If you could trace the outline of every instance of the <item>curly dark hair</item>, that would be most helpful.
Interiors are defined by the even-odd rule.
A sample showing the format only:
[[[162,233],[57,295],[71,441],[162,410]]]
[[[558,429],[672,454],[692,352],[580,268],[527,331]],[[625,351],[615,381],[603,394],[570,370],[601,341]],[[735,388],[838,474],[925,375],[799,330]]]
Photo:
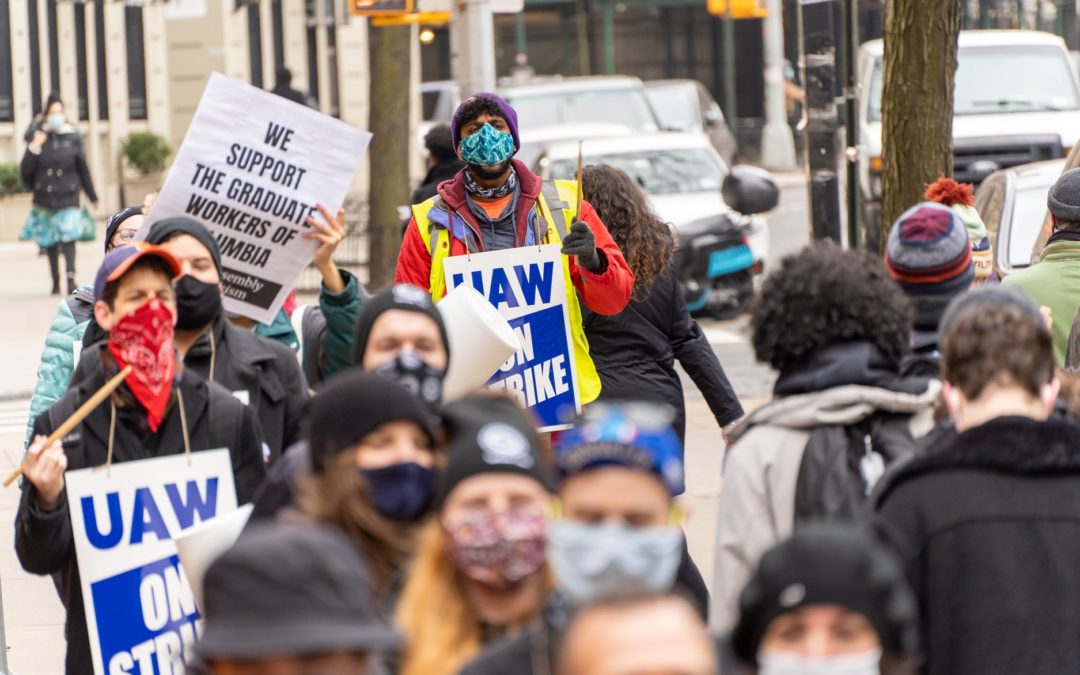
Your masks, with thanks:
[[[505,114],[498,104],[494,99],[484,96],[472,96],[464,101],[455,112],[453,120],[459,132],[469,123],[484,114],[505,119]]]
[[[844,251],[833,242],[818,242],[781,261],[781,266],[766,279],[752,309],[752,342],[757,359],[782,372],[797,364],[816,351],[831,344],[852,341],[870,341],[887,355],[899,358],[908,350],[914,312],[910,301],[878,260],[865,254]]]
[[[456,155],[450,125],[445,123],[437,123],[427,133],[424,138],[425,147],[434,159],[441,162],[455,159]]]
[[[634,294],[640,298],[647,294],[656,278],[662,275],[670,263],[674,250],[674,241],[671,230],[652,210],[639,186],[623,170],[601,164],[584,167],[582,182],[583,198],[593,207],[619,247],[636,279]]]

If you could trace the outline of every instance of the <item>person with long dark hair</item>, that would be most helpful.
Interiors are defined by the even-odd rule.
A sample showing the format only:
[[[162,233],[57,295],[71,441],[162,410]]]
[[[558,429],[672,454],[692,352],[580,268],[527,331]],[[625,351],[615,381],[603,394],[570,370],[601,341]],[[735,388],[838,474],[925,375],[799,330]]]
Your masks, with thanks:
[[[690,316],[672,262],[675,246],[671,230],[650,208],[642,191],[626,173],[609,165],[585,167],[583,174],[583,198],[593,206],[623,254],[636,280],[631,301],[623,311],[609,317],[585,309],[583,324],[593,358],[602,383],[601,400],[646,400],[671,405],[675,410],[674,426],[682,441],[685,437],[685,406],[681,382],[673,364],[677,359],[703,394],[719,426],[723,428],[742,417],[743,409],[716,355],[696,321]]]

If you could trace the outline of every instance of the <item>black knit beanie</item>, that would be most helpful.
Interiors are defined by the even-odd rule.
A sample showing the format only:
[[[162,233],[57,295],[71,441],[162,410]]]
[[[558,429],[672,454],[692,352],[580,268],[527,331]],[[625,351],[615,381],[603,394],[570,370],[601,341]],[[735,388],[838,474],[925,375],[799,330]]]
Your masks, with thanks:
[[[218,272],[221,273],[221,255],[216,240],[207,228],[196,220],[186,216],[177,216],[156,222],[152,225],[145,241],[152,244],[159,245],[180,234],[186,234],[195,238],[208,249]]]
[[[334,377],[321,388],[310,403],[309,434],[310,452],[313,472],[319,473],[339,454],[385,423],[396,421],[409,421],[418,424],[434,443],[433,419],[420,400],[394,381],[381,376],[350,369]]]
[[[447,333],[442,317],[428,293],[419,287],[407,284],[399,284],[378,294],[365,302],[358,316],[354,336],[354,364],[361,366],[372,328],[381,314],[392,309],[412,311],[427,315],[436,323],[446,352],[449,358],[450,348]]]
[[[534,423],[512,399],[488,395],[473,395],[445,406],[442,412],[442,422],[448,446],[447,465],[441,475],[437,492],[436,505],[441,508],[447,497],[458,484],[474,476],[489,473],[512,473],[532,478],[551,492],[553,484],[548,467],[542,457]]]
[[[122,223],[132,216],[143,214],[143,207],[141,205],[127,207],[111,216],[108,220],[106,226],[104,240],[104,245],[106,253],[109,251],[109,247],[112,240]]]
[[[740,616],[731,638],[734,652],[745,664],[755,664],[763,637],[773,620],[786,613],[801,607],[823,604],[839,605],[864,616],[875,629],[886,653],[908,658],[915,657],[918,646],[917,606],[898,560],[867,532],[852,525],[812,524],[803,527],[790,538],[765,553],[754,576],[743,590],[739,600]]]

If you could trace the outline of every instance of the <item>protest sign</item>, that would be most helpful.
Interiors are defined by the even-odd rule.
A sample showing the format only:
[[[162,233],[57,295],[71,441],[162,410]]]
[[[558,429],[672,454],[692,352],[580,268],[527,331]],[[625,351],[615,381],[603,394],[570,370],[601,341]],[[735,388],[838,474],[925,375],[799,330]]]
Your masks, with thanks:
[[[160,193],[138,236],[144,239],[152,223],[169,217],[187,215],[205,224],[214,235],[221,251],[225,309],[270,324],[319,244],[300,235],[310,230],[305,218],[317,215],[318,203],[337,213],[372,135],[319,112],[213,72]]]
[[[149,459],[67,472],[65,481],[95,673],[102,675],[124,673],[159,675],[184,673],[184,658],[188,658],[201,630],[201,620],[190,586],[179,563],[174,538],[198,524],[234,511],[237,505],[229,451],[224,449]]]
[[[522,347],[504,363],[488,382],[488,389],[505,390],[536,415],[542,432],[566,428],[570,419],[580,411],[573,343],[567,305],[567,291],[563,270],[563,258],[558,243],[451,257],[445,260],[446,285],[451,291],[462,284],[468,284],[482,295],[508,320]]]

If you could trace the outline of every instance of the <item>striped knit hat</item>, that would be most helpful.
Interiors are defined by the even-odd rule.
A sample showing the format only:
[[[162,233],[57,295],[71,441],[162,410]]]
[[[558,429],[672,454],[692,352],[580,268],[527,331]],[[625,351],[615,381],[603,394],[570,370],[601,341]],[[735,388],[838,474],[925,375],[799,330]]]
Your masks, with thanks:
[[[904,212],[894,224],[889,235],[886,252],[885,265],[890,275],[897,280],[916,308],[915,327],[921,330],[935,330],[944,311],[952,298],[970,289],[975,277],[971,245],[966,227],[958,215],[948,207],[933,202],[923,202]]]

